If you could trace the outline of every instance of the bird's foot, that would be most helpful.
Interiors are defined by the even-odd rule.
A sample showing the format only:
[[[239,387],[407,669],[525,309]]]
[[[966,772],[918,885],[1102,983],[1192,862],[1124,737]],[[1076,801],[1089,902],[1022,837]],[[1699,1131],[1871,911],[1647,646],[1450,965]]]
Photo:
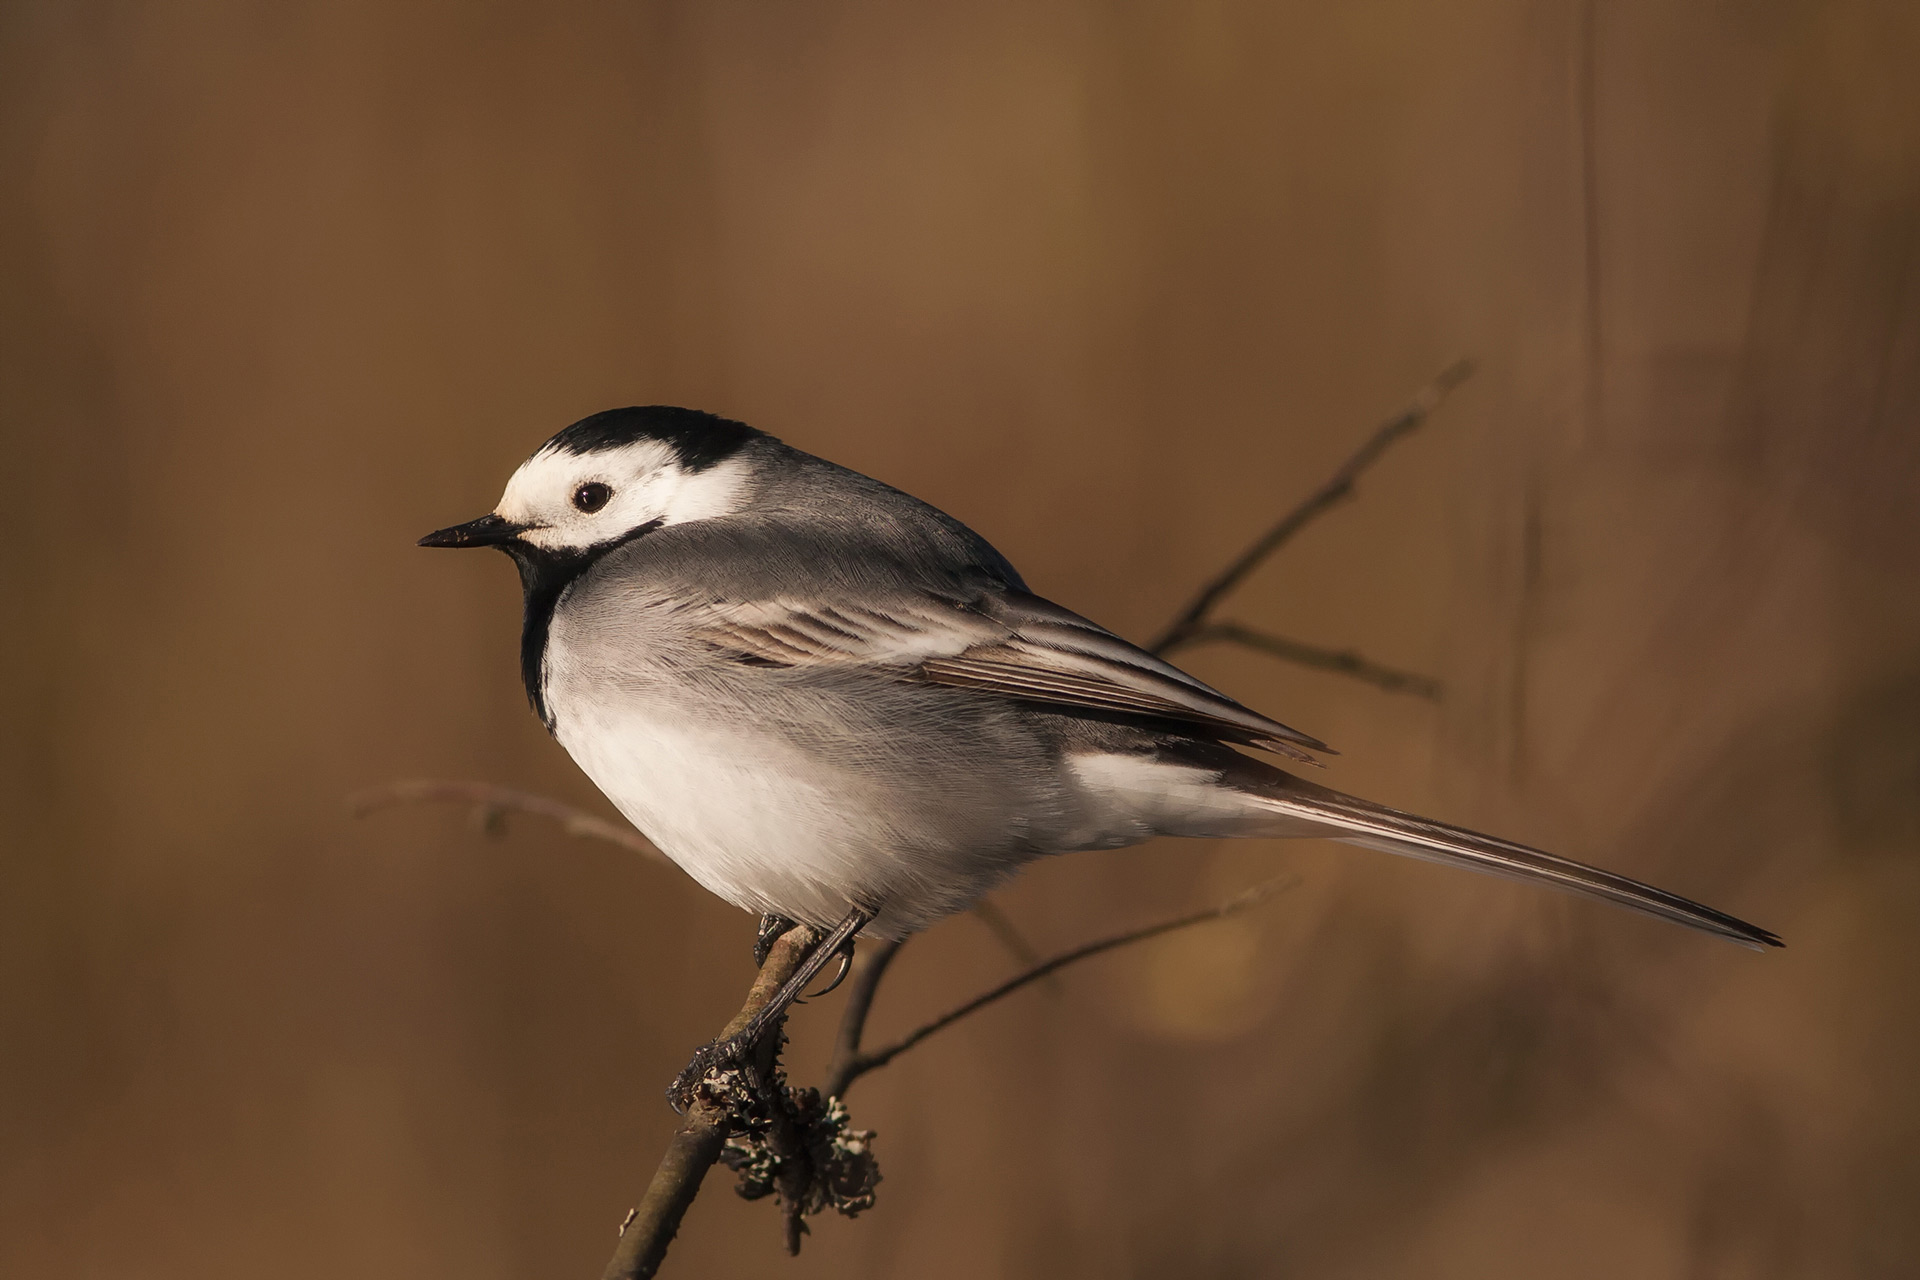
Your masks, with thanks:
[[[697,1101],[716,1105],[730,1112],[746,1113],[766,1090],[755,1061],[760,1037],[753,1028],[738,1034],[714,1041],[697,1050],[666,1091],[667,1097],[675,1112],[684,1115]]]
[[[795,927],[795,921],[783,916],[772,914],[763,914],[760,921],[753,953],[756,966],[763,966],[773,946],[781,936]]]

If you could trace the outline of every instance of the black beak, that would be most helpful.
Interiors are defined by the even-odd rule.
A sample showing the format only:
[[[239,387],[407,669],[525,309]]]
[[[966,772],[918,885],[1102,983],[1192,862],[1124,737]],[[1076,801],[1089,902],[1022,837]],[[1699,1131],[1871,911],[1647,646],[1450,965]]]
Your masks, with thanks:
[[[418,546],[435,548],[498,547],[509,543],[528,527],[508,521],[496,514],[489,514],[477,519],[430,533],[419,540]]]

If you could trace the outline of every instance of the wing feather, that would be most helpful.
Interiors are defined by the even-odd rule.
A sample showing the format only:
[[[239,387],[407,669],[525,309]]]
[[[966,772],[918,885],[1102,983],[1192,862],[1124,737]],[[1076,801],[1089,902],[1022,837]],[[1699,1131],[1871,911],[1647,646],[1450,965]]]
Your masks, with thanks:
[[[984,692],[1025,701],[1191,725],[1220,738],[1307,760],[1302,749],[1331,752],[1323,742],[1257,713],[1083,617],[1026,592],[1005,591],[974,600],[949,599],[930,593],[907,595],[881,603],[818,605],[788,599],[713,604],[705,636],[711,644],[755,664],[791,667],[852,665],[900,678]]]

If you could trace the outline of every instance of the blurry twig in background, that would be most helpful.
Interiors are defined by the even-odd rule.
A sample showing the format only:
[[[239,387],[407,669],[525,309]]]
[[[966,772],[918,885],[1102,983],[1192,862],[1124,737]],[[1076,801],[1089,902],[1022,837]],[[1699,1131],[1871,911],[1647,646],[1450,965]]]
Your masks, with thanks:
[[[863,1061],[861,1046],[865,1022],[880,980],[904,943],[890,940],[881,940],[857,955],[834,1047],[821,1089],[829,1098],[841,1098],[857,1072],[856,1065]]]
[[[552,819],[569,835],[601,840],[672,865],[653,843],[635,829],[623,827],[566,804],[537,794],[487,783],[445,780],[404,780],[354,793],[347,801],[352,816],[360,818],[384,808],[411,803],[452,802],[472,806],[476,827],[491,836],[502,833],[505,813],[518,812]]]
[[[871,1205],[878,1171],[867,1145],[872,1135],[850,1128],[842,1097],[854,1081],[968,1015],[1081,960],[1184,928],[1227,918],[1266,901],[1298,882],[1289,874],[1253,887],[1213,906],[1100,939],[1043,960],[1003,913],[984,900],[973,908],[1024,969],[880,1050],[862,1052],[863,1031],[879,986],[903,943],[880,939],[858,952],[823,1089],[791,1089],[780,1072],[778,1058],[784,1032],[778,1023],[747,1068],[711,1071],[699,1088],[641,1203],[622,1226],[620,1244],[605,1272],[605,1280],[637,1280],[654,1274],[711,1164],[724,1159],[741,1177],[740,1193],[751,1199],[774,1193],[781,1203],[787,1252],[798,1253],[805,1216],[831,1207],[851,1217]],[[1330,650],[1209,617],[1218,603],[1285,542],[1353,493],[1358,479],[1394,442],[1416,429],[1473,370],[1461,359],[1439,374],[1406,408],[1382,424],[1333,475],[1208,582],[1150,646],[1157,655],[1206,643],[1239,644],[1295,663],[1350,676],[1386,690],[1438,699],[1438,681],[1380,665],[1352,651]],[[498,835],[508,811],[556,820],[569,835],[602,840],[665,862],[665,857],[643,835],[547,797],[475,781],[401,781],[355,794],[348,803],[357,818],[393,805],[437,801],[470,804],[482,831]],[[742,1010],[722,1034],[723,1039],[743,1027],[804,960],[816,934],[804,925],[782,934],[768,953]]]
[[[1300,883],[1298,877],[1290,874],[1267,880],[1203,910],[1167,919],[1082,945],[1041,962],[921,1026],[885,1048],[866,1053],[859,1052],[857,1025],[851,1043],[844,1037],[848,1025],[843,1021],[843,1038],[838,1045],[823,1088],[830,1097],[843,1097],[847,1088],[861,1076],[888,1064],[896,1057],[946,1027],[1009,994],[1081,960],[1191,926],[1224,919],[1261,904]]]
[[[1440,683],[1433,678],[1380,665],[1351,650],[1331,650],[1230,623],[1202,623],[1181,642],[1181,647],[1193,647],[1212,642],[1236,643],[1298,664],[1348,675],[1391,692],[1404,692],[1434,700],[1440,697]]]
[[[1210,629],[1212,638],[1248,642],[1241,628],[1208,628],[1208,617],[1217,604],[1269,556],[1319,516],[1354,494],[1357,479],[1395,442],[1419,427],[1456,387],[1473,374],[1473,364],[1461,358],[1437,375],[1407,407],[1380,425],[1366,442],[1323,484],[1266,531],[1220,573],[1211,579],[1148,647],[1163,656],[1198,641]],[[1364,673],[1386,671],[1351,655],[1332,655],[1333,661],[1322,660],[1327,651],[1272,637],[1277,644],[1260,643],[1253,646],[1290,660],[1347,672],[1380,684],[1378,677]],[[1426,686],[1437,690],[1437,684],[1427,679]],[[1402,685],[1409,692],[1424,690]]]
[[[1011,957],[1023,966],[1031,967],[1041,963],[1040,954],[1007,915],[989,899],[982,899],[970,908],[971,913],[987,926]],[[1057,995],[1060,989],[1057,983],[1049,982],[1049,989]]]

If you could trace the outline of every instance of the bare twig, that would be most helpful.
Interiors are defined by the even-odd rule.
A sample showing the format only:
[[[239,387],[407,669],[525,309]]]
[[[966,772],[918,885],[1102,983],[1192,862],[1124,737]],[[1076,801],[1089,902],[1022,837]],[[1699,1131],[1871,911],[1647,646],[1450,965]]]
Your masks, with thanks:
[[[881,940],[859,953],[848,981],[849,987],[833,1052],[821,1088],[822,1094],[829,1099],[841,1097],[851,1080],[854,1068],[859,1059],[864,1026],[880,981],[903,944],[899,941]]]
[[[694,1097],[641,1201],[623,1225],[618,1246],[603,1274],[603,1280],[643,1280],[657,1271],[687,1209],[697,1195],[707,1170],[716,1162],[735,1122],[731,1109],[702,1092]],[[820,935],[800,926],[782,935],[772,946],[739,1013],[728,1023],[720,1039],[739,1033],[769,1003],[783,984],[798,970]],[[769,1040],[777,1043],[780,1031],[776,1027]]]
[[[1441,693],[1440,683],[1431,677],[1387,667],[1372,661],[1355,651],[1327,649],[1230,622],[1207,622],[1183,637],[1171,648],[1189,648],[1213,642],[1234,643],[1306,666],[1338,672],[1374,685],[1386,691],[1406,693],[1437,701]]]
[[[577,837],[602,840],[662,862],[670,861],[637,830],[623,827],[569,805],[536,794],[480,782],[440,780],[406,780],[362,791],[348,798],[349,810],[356,819],[398,804],[436,802],[464,803],[473,807],[482,830],[495,830],[502,814],[516,812],[547,818],[559,823],[565,833]]]
[[[1015,961],[1023,965],[1038,964],[1041,956],[1008,916],[988,899],[982,899],[969,910],[985,924]]]
[[[1420,426],[1454,388],[1472,374],[1473,365],[1463,358],[1442,371],[1405,409],[1380,425],[1369,439],[1328,480],[1255,541],[1223,571],[1208,582],[1148,648],[1159,654],[1181,645],[1202,626],[1211,610],[1268,556],[1325,511],[1353,494],[1357,479],[1397,440]]]
[[[884,1066],[904,1052],[961,1019],[1034,982],[1079,961],[1118,948],[1192,926],[1219,920],[1244,912],[1297,885],[1299,877],[1289,874],[1261,883],[1211,907],[1084,944],[1030,968],[923,1025],[882,1050],[857,1055],[844,1067],[844,1079],[834,1096],[842,1096],[851,1083],[867,1073]]]

